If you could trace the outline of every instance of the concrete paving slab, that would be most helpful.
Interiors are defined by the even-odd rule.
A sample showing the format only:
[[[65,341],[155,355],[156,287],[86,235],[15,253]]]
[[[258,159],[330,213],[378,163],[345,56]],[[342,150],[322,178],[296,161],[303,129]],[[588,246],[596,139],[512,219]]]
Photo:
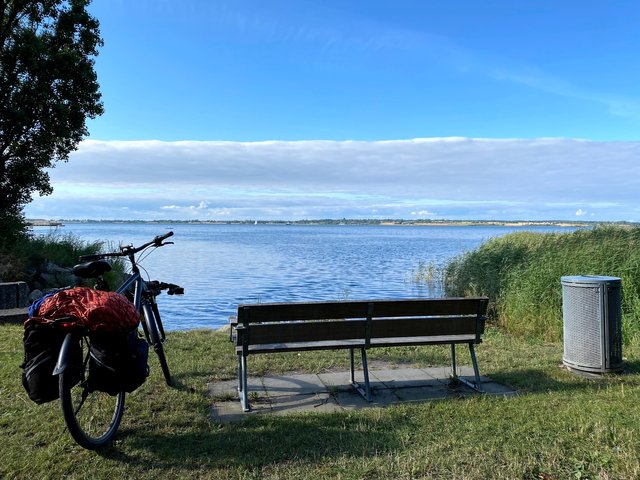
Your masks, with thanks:
[[[233,380],[227,380],[219,382],[209,383],[209,389],[210,395],[215,398],[218,397],[227,397],[231,396],[235,398],[238,398],[237,384],[238,385],[236,378]],[[266,396],[267,392],[263,384],[263,379],[258,377],[248,377],[247,379],[248,393],[255,392],[255,395],[262,396]]]
[[[216,382],[208,384],[209,395],[215,399],[223,399],[238,398],[237,387],[237,380],[226,380],[224,381]]]
[[[456,382],[450,379],[443,379],[442,381],[447,394],[445,398],[460,398],[475,395],[480,395],[480,393],[469,387],[461,382]]]
[[[448,365],[443,367],[431,367],[420,369],[428,375],[441,381],[447,383],[449,383],[452,372],[452,368]],[[471,367],[463,366],[458,366],[457,371],[458,376],[466,378],[475,381],[475,377],[473,369]],[[490,382],[491,378],[481,375],[480,376],[481,382]]]
[[[402,368],[400,369],[389,369],[372,372],[379,381],[383,383],[385,387],[390,389],[401,388],[426,386],[436,384],[439,382],[436,378],[419,369]]]
[[[344,391],[349,391],[353,389],[350,383],[350,372],[334,372],[332,373],[327,373],[317,374],[320,380],[325,386],[327,390],[331,392]]]
[[[269,397],[273,397],[297,395],[313,394],[327,391],[326,387],[316,374],[299,374],[294,376],[274,375],[263,376],[263,385],[267,392]]]
[[[395,395],[393,391],[389,389],[372,389],[371,395],[372,401],[370,402],[366,401],[356,390],[352,388],[351,391],[340,391],[335,393],[334,396],[338,405],[345,409],[356,409],[372,407],[381,407],[390,405],[398,402],[399,398]]]
[[[398,397],[400,402],[422,402],[426,401],[446,398],[450,396],[450,392],[446,386],[441,383],[434,380],[434,384],[417,387],[413,387],[399,388],[394,391],[395,395]]]
[[[517,395],[517,392],[505,385],[492,381],[483,381],[482,386],[484,393],[494,395],[513,396]]]
[[[231,402],[227,401],[213,405],[210,409],[210,417],[216,421],[223,424],[239,422],[246,418],[247,418],[247,413],[243,412],[239,401]]]
[[[271,413],[271,398],[266,395],[258,395],[254,392],[250,392],[249,399],[248,398],[251,411],[252,412],[257,414],[262,413]],[[240,401],[238,399],[237,403],[240,405]]]
[[[238,398],[236,379],[212,383],[209,387],[213,402],[210,412],[212,418],[222,423],[227,423],[241,420],[249,415],[272,414],[282,415],[297,412],[332,412],[378,406],[383,407],[397,403],[430,401],[440,399],[465,397],[480,394],[461,382],[452,382],[449,376],[451,372],[450,366],[420,369],[403,368],[395,369],[382,369],[370,372],[372,392],[372,402],[367,402],[350,384],[350,375],[348,371],[331,373],[309,374],[269,375],[261,378],[251,376],[248,380],[249,402],[252,408],[251,412],[243,413]],[[517,392],[486,377],[482,377],[485,394],[492,395],[516,395]],[[461,368],[458,374],[474,381],[472,368]]]
[[[311,412],[318,412],[329,413],[343,410],[337,403],[335,398],[330,393],[318,393],[294,395],[276,397],[271,399],[271,409],[272,413],[279,415],[306,411]]]

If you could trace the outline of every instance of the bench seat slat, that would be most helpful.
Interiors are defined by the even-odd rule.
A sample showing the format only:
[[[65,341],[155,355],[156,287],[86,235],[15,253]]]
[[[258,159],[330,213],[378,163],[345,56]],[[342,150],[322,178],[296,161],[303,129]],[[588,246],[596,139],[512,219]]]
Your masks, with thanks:
[[[290,351],[302,351],[355,348],[363,348],[366,344],[360,339],[350,339],[352,340],[330,341],[298,342],[277,343],[254,345],[249,345],[249,353],[272,353]],[[371,347],[424,345],[437,344],[468,343],[476,341],[475,335],[467,334],[465,335],[446,335],[407,337],[394,337],[372,340]],[[242,347],[236,347],[237,353],[242,353]]]
[[[470,343],[476,343],[476,334],[459,334],[457,335],[437,335],[427,336],[405,337],[390,337],[371,340],[371,347],[400,346],[421,345],[462,343],[466,344]]]
[[[336,349],[359,348],[364,347],[364,341],[361,339],[352,339],[348,340],[321,341],[305,342],[297,342],[277,343],[257,345],[249,345],[249,353],[264,353],[286,351],[296,351],[319,350]],[[237,352],[241,354],[242,348],[237,346]]]

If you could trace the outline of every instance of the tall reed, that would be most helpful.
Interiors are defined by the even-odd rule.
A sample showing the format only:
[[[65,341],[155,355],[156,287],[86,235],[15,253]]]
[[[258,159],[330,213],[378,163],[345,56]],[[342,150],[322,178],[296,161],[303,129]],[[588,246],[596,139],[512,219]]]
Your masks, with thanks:
[[[592,229],[575,231],[571,233],[550,233],[518,232],[489,240],[478,248],[455,259],[446,266],[444,276],[445,289],[448,295],[488,295],[491,300],[491,312],[494,318],[511,333],[554,341],[562,339],[562,293],[560,277],[572,275],[604,275],[622,278],[623,298],[622,307],[623,338],[626,343],[633,337],[640,337],[640,227],[599,226]]]

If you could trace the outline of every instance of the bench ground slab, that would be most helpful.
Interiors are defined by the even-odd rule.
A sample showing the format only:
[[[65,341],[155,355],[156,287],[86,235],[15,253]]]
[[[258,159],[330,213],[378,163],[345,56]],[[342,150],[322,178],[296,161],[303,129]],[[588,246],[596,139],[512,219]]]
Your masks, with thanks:
[[[453,398],[480,394],[461,383],[451,384],[450,377],[451,369],[446,367],[385,369],[370,371],[370,380],[374,393],[372,402],[365,401],[349,384],[349,372],[342,372],[315,374],[270,375],[262,377],[248,377],[248,385],[252,394],[249,400],[252,408],[250,414],[285,414],[305,412],[321,412],[325,413],[370,407],[382,407],[398,403],[427,401],[431,400]],[[211,383],[209,389],[213,403],[210,413],[213,420],[222,423],[230,423],[247,417],[238,401],[237,379]],[[515,391],[486,377],[481,377],[485,394],[507,396],[516,395]],[[459,366],[459,376],[473,377],[473,369]]]

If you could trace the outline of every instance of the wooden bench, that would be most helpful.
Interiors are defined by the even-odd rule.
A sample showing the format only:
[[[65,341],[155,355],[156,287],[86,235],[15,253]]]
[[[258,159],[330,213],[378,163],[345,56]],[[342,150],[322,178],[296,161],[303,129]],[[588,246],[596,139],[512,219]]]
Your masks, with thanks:
[[[237,316],[231,319],[231,338],[234,342],[238,360],[238,388],[241,404],[245,412],[250,410],[247,388],[247,357],[254,354],[280,352],[334,349],[350,349],[350,363],[351,383],[367,401],[372,401],[366,352],[369,348],[418,345],[451,344],[452,376],[478,391],[482,390],[474,348],[474,344],[479,344],[484,330],[488,300],[484,297],[461,298],[320,302],[298,303],[268,303],[239,305]],[[468,344],[475,377],[475,383],[457,376],[455,344]],[[355,381],[354,350],[360,349],[364,383],[364,389]]]

